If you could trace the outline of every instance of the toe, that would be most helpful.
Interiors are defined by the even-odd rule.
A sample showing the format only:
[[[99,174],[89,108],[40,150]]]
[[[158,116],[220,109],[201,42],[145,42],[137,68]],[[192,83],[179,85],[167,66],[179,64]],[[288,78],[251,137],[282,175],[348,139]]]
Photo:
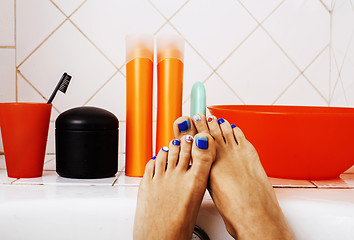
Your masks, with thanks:
[[[143,178],[143,179],[147,180],[151,180],[153,178],[154,174],[155,165],[155,161],[156,160],[152,159],[146,164],[145,168],[145,172]]]
[[[201,114],[197,114],[193,116],[193,121],[195,126],[198,133],[204,132],[205,133],[209,133],[209,129],[207,124],[205,115]]]
[[[215,116],[210,116],[207,118],[208,124],[208,126],[210,130],[211,135],[214,137],[216,143],[219,144],[223,144],[225,143],[222,132],[220,128],[219,124]]]
[[[180,151],[179,158],[177,165],[177,169],[178,168],[182,170],[187,170],[190,162],[191,156],[191,150],[193,141],[193,137],[190,135],[186,135],[188,136],[183,136],[181,139]]]
[[[160,176],[164,174],[166,170],[167,159],[169,148],[167,147],[163,147],[159,152],[157,156],[156,155],[155,166],[155,176]]]
[[[236,141],[234,136],[233,129],[228,121],[222,118],[221,117],[218,121],[221,131],[225,140],[227,144],[232,145],[236,145]]]
[[[194,136],[196,133],[196,129],[194,125],[192,120],[189,117],[183,116],[177,119],[176,120],[173,125],[173,129],[175,137],[175,138],[180,140],[183,137],[181,136],[189,135]]]
[[[233,128],[233,133],[238,144],[242,145],[243,144],[247,141],[244,134],[240,128],[233,124],[232,126]]]
[[[192,148],[192,157],[193,161],[191,169],[191,171],[197,174],[204,174],[209,175],[209,172],[212,164],[215,159],[216,153],[215,143],[213,139],[210,134],[204,133],[198,133],[194,138],[194,142]]]
[[[180,141],[176,139],[175,139],[171,141],[169,147],[168,158],[167,171],[172,170],[176,168],[177,161],[178,161],[180,146]]]

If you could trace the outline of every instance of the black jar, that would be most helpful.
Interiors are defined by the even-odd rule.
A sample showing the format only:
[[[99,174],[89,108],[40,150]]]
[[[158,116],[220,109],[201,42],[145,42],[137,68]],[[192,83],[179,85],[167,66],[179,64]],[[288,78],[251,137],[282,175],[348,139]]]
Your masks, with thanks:
[[[87,179],[111,177],[115,175],[118,169],[118,140],[119,122],[116,116],[110,112],[96,107],[78,107],[66,111],[60,114],[56,120],[55,124],[56,156],[56,171],[61,177]]]

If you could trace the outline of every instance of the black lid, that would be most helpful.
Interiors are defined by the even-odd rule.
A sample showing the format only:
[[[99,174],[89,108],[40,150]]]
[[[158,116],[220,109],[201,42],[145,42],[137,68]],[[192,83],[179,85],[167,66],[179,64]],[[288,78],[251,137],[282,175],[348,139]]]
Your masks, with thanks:
[[[106,110],[94,107],[78,107],[76,108],[70,109],[60,114],[57,118],[55,124],[56,129],[69,130],[107,130],[118,129],[119,125],[118,119],[115,115],[110,112]]]

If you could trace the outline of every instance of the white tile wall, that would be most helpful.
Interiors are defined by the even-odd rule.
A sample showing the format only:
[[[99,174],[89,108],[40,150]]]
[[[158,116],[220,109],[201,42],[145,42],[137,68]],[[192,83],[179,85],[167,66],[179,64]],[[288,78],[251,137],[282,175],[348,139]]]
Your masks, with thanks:
[[[47,153],[54,153],[54,122],[59,113],[75,106],[92,105],[107,109],[117,115],[120,120],[120,141],[119,152],[125,153],[125,70],[124,65],[125,53],[124,38],[127,33],[142,32],[158,35],[162,33],[178,33],[186,40],[183,109],[183,113],[188,115],[190,106],[190,92],[195,80],[205,83],[208,105],[219,104],[279,104],[304,105],[354,106],[354,4],[352,0],[269,0],[265,1],[247,0],[182,0],[174,1],[152,0],[0,0],[0,102],[21,101],[46,101],[64,70],[72,75],[73,79],[66,95],[59,93],[54,101],[47,147]],[[153,103],[156,107],[156,93]],[[0,141],[0,153],[3,148]]]

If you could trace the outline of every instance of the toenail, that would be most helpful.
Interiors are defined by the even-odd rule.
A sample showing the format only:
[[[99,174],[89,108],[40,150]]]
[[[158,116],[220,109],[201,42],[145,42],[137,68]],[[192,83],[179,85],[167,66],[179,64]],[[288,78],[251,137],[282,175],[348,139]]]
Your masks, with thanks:
[[[156,156],[154,156],[150,159],[153,160],[157,159],[156,158]]]
[[[165,146],[166,147],[162,147],[162,151],[167,152],[169,151],[169,148]]]
[[[231,127],[234,128],[237,126],[235,124],[231,124]]]
[[[208,149],[208,138],[204,137],[197,136],[196,140],[196,144],[198,148],[203,149]]]
[[[187,135],[186,138],[186,142],[191,143],[193,141],[193,137],[191,135]]]
[[[226,121],[222,118],[220,118],[219,120],[218,118],[218,123],[221,124],[225,122]]]
[[[200,121],[201,119],[202,118],[198,115],[196,115],[193,117],[196,122]]]
[[[175,139],[173,141],[172,139],[172,144],[176,146],[179,146],[180,145],[180,141]]]
[[[178,124],[178,127],[181,133],[188,131],[190,129],[191,125],[189,120],[187,120],[183,121],[184,122]]]
[[[209,122],[213,121],[213,117],[211,116],[209,116],[207,120],[209,121],[207,122]]]

